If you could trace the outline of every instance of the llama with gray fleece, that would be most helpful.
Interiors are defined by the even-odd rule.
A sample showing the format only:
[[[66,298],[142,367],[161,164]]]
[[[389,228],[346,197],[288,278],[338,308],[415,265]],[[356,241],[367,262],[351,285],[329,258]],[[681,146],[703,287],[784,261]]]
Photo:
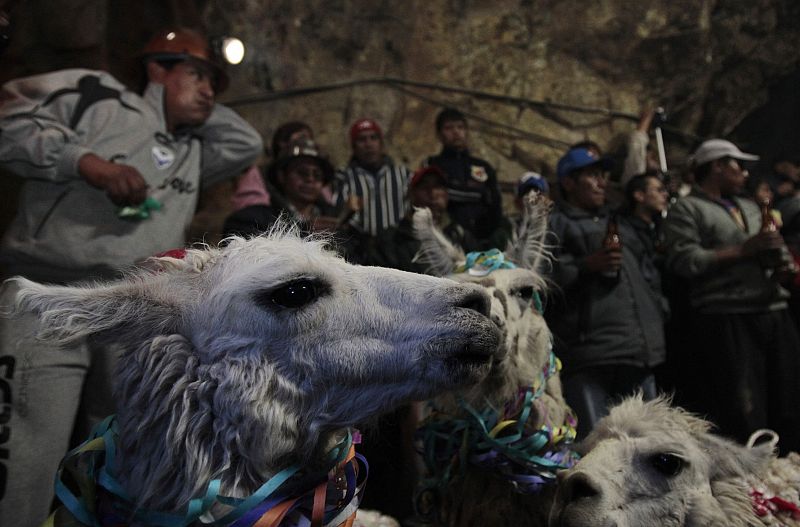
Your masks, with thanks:
[[[727,527],[800,526],[798,495],[800,488],[800,457],[793,453],[783,459],[773,456],[777,440],[744,446],[711,433],[711,423],[670,404],[667,397],[645,402],[640,394],[623,401],[598,423],[579,447],[584,456],[573,468],[560,474],[557,495],[550,517],[550,527],[616,526],[621,527]]]
[[[575,419],[562,394],[559,373],[560,364],[552,350],[552,337],[544,318],[540,294],[547,288],[541,269],[549,263],[549,253],[545,244],[548,216],[553,203],[545,196],[531,195],[526,201],[522,221],[511,244],[504,252],[496,250],[466,255],[433,227],[429,210],[415,211],[414,227],[423,245],[418,259],[427,264],[433,274],[449,277],[461,283],[473,283],[484,288],[491,297],[491,318],[501,330],[501,350],[489,374],[482,382],[435,398],[430,404],[432,412],[423,422],[419,433],[427,472],[417,504],[421,514],[428,523],[453,527],[496,525],[545,526],[553,497],[557,472],[571,466],[576,458],[569,445],[575,437]]]
[[[182,258],[162,257],[118,282],[71,287],[41,285],[17,277],[6,286],[18,288],[16,311],[36,313],[42,322],[39,337],[67,345],[86,338],[122,345],[116,381],[117,416],[96,432],[96,437],[65,458],[57,491],[64,505],[56,515],[56,523],[77,520],[77,524],[174,525],[338,525],[352,522],[363,486],[364,468],[351,449],[357,438],[352,426],[402,403],[478,382],[488,374],[498,352],[499,331],[489,317],[489,298],[480,287],[412,273],[350,265],[325,248],[325,239],[301,239],[292,228],[279,224],[268,235],[247,240],[233,237],[224,248],[188,249]]]

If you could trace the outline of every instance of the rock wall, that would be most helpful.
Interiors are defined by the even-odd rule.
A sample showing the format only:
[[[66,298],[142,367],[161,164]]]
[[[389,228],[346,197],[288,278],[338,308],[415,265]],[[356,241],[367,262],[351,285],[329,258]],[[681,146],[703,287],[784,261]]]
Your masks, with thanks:
[[[384,125],[389,153],[413,167],[439,148],[433,129],[434,115],[442,105],[455,105],[470,115],[473,150],[497,166],[507,189],[524,170],[537,169],[552,177],[552,167],[566,145],[589,137],[612,151],[619,150],[643,106],[660,104],[667,108],[673,132],[666,133],[670,166],[680,166],[697,137],[730,136],[746,144],[771,147],[758,139],[768,130],[786,130],[781,142],[800,149],[796,115],[772,112],[769,119],[758,119],[760,108],[794,100],[800,53],[800,4],[791,0],[638,0],[493,0],[389,0],[172,0],[167,2],[30,0],[5,3],[16,27],[1,78],[75,65],[104,67],[133,83],[136,52],[153,29],[171,23],[205,26],[210,34],[234,34],[248,45],[245,61],[231,70],[232,88],[221,97],[254,123],[268,142],[275,127],[286,120],[308,121],[336,164],[344,164],[350,155],[346,132],[352,120],[371,115]],[[343,83],[361,79],[396,79],[424,83],[427,87],[380,83],[354,85],[312,94],[289,96],[286,90]],[[223,215],[229,186],[205,196],[214,216]],[[510,100],[487,99],[479,94],[506,97]],[[560,104],[594,111],[566,110]]]
[[[236,86],[227,97],[232,100],[255,94],[364,78],[391,77],[482,91],[486,93],[636,114],[647,104],[663,104],[669,111],[671,124],[680,131],[701,136],[731,134],[742,119],[767,101],[769,87],[798,68],[800,4],[790,2],[640,1],[461,1],[350,2],[323,0],[261,2],[241,0],[216,2],[204,13],[211,29],[240,34],[254,50],[235,72]],[[345,162],[349,151],[344,131],[351,121],[365,114],[377,117],[386,126],[391,152],[413,165],[438,147],[433,131],[433,117],[440,104],[453,104],[475,115],[473,141],[476,150],[499,166],[502,178],[510,180],[537,161],[552,164],[566,145],[588,137],[612,148],[632,127],[631,119],[486,101],[445,91],[411,88],[407,93],[385,86],[370,86],[237,107],[256,122],[266,135],[281,121],[296,117],[311,122],[338,162]],[[677,163],[693,141],[686,137],[667,134]],[[528,132],[528,136],[502,126]]]

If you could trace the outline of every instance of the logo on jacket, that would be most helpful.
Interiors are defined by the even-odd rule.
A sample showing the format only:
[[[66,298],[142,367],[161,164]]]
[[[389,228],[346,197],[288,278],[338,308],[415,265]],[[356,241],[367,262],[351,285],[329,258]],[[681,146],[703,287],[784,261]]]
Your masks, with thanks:
[[[152,154],[155,166],[158,170],[164,170],[170,167],[173,163],[175,159],[175,154],[169,149],[161,145],[157,145],[152,147]]]
[[[473,165],[469,168],[471,168],[471,177],[477,181],[482,183],[488,181],[488,175],[485,168],[482,166]]]

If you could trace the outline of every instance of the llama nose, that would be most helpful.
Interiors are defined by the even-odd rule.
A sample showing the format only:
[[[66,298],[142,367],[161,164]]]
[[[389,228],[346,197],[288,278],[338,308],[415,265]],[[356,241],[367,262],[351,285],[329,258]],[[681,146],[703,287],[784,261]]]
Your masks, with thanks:
[[[461,286],[460,295],[455,299],[454,303],[456,307],[460,307],[475,311],[489,318],[490,310],[490,300],[486,292],[478,286],[466,285]]]
[[[561,493],[565,503],[571,503],[586,498],[591,498],[600,495],[601,492],[597,485],[593,482],[589,476],[581,472],[569,475],[560,485],[559,492]]]

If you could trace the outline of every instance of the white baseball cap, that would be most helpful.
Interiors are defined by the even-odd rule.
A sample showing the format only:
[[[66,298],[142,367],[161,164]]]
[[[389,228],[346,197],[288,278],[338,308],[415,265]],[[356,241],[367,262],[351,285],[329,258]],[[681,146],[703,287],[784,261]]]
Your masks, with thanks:
[[[739,160],[748,161],[754,161],[759,159],[759,156],[743,152],[735,145],[729,141],[721,139],[711,139],[702,143],[696,150],[690,159],[691,163],[695,166],[699,166],[712,161],[723,158],[728,157]]]

